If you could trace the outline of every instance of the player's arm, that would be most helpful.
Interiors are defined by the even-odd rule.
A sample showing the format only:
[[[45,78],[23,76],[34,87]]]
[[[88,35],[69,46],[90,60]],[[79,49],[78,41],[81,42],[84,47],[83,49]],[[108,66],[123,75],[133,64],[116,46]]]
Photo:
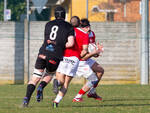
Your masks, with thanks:
[[[92,57],[96,57],[94,56],[98,57],[101,52],[103,52],[104,48],[103,50],[103,45],[100,45],[98,42],[97,45],[98,49],[96,49],[93,51],[89,53],[89,51],[83,58],[82,56],[82,60],[86,60]]]
[[[99,50],[95,50],[95,51],[89,53],[88,51],[87,53],[83,58],[82,56],[82,60],[86,60],[98,54],[99,52]]]
[[[84,57],[88,54],[88,50],[89,38],[88,34],[84,35],[82,38],[83,42],[81,54],[80,55],[82,60],[84,60]]]
[[[68,40],[65,46],[67,48],[73,47],[75,43],[75,33],[74,29],[70,23],[71,26],[68,34]]]
[[[87,53],[88,55],[88,45],[84,45],[82,46],[83,48],[80,55],[82,57],[80,58],[84,58],[86,55]]]
[[[88,51],[87,53],[83,58],[82,56],[82,60],[86,60],[94,56],[95,55],[97,55],[98,51],[96,50],[94,51],[89,53]]]
[[[68,40],[65,46],[67,47],[65,48],[68,48],[73,47],[75,42],[74,37],[75,36],[70,36],[69,35]]]

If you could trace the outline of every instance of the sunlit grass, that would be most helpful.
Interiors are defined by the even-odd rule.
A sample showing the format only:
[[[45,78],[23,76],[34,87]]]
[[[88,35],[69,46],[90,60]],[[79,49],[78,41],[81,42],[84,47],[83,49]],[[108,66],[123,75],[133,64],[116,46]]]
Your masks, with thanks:
[[[145,86],[139,85],[102,85],[97,88],[97,93],[103,97],[103,101],[97,101],[93,99],[89,99],[85,94],[83,98],[85,100],[84,101],[80,103],[76,103],[72,102],[72,100],[76,94],[82,86],[83,85],[70,85],[69,90],[59,105],[60,106],[56,109],[52,108],[52,101],[55,97],[55,96],[52,92],[52,85],[50,84],[45,88],[44,93],[44,99],[42,102],[38,103],[36,101],[36,90],[34,93],[32,97],[28,108],[22,108],[21,103],[22,105],[22,100],[25,95],[26,87],[26,85],[1,85],[0,88],[0,113],[150,113],[150,89],[149,85],[143,85]]]

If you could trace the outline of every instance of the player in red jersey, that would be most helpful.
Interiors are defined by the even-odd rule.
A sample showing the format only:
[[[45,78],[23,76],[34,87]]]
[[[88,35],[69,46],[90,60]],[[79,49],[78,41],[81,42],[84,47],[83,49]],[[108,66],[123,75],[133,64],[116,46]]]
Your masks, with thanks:
[[[79,66],[77,73],[76,73],[78,77],[81,77],[82,76],[87,79],[87,82],[86,83],[80,90],[73,100],[73,102],[81,102],[82,100],[82,96],[86,93],[88,92],[87,96],[90,98],[93,98],[97,100],[102,100],[102,98],[101,97],[97,95],[96,90],[96,88],[98,84],[101,79],[104,72],[104,69],[94,60],[90,58],[85,61],[80,61]],[[96,85],[91,85],[91,81],[90,83],[91,80],[96,80],[95,74],[96,74],[96,75],[98,79],[97,83],[94,84]],[[94,74],[93,73],[91,74],[86,71],[88,67],[88,69],[90,68],[96,73]],[[99,47],[103,52],[102,48],[103,50],[103,46],[101,45],[99,45]],[[97,53],[96,57],[100,56]],[[96,42],[93,40],[91,40],[91,42]]]
[[[53,103],[53,107],[56,108],[66,93],[70,82],[72,79],[76,74],[77,68],[78,70],[79,60],[80,60],[85,57],[88,52],[88,45],[89,41],[88,32],[90,28],[89,23],[90,22],[86,19],[82,20],[81,21],[81,27],[79,28],[75,28],[75,30],[76,44],[74,48],[66,49],[64,56],[64,57],[63,61],[61,61],[58,68],[56,72],[56,79],[54,81],[54,89],[57,89],[59,88],[57,87],[61,85],[61,88],[60,88],[58,93]],[[75,60],[77,57],[78,56],[71,51],[77,51],[78,55],[79,55],[77,63],[77,65]],[[99,50],[97,50],[92,53],[95,54],[99,53]],[[91,73],[95,73],[92,71],[91,69]],[[57,90],[56,91],[55,93],[57,93]],[[94,80],[93,82],[95,82]],[[78,49],[75,49],[76,48]]]
[[[102,100],[102,98],[101,97],[97,95],[96,91],[95,87],[96,88],[98,84],[101,79],[104,72],[104,69],[94,60],[90,58],[85,61],[80,61],[77,72],[77,74],[76,72],[77,76],[81,77],[82,76],[88,80],[86,84],[81,88],[79,92],[75,97],[73,100],[73,102],[81,102],[82,100],[82,96],[87,92],[88,92],[87,96],[90,98],[93,98],[97,100]],[[95,44],[96,47],[95,40],[95,35],[93,31],[89,30],[89,44]],[[91,83],[91,80],[95,80],[95,82],[97,78],[98,78],[98,79],[97,83],[93,86]],[[91,73],[87,71],[89,70],[91,69],[96,73],[97,77],[96,79],[96,77],[94,73]],[[102,48],[103,50],[103,46],[101,45],[97,45],[99,46],[99,50],[100,48],[103,52]],[[93,56],[98,57],[99,55],[98,53],[97,55],[93,55]]]
[[[102,98],[101,97],[97,95],[96,90],[96,88],[102,77],[104,73],[104,70],[102,66],[94,60],[90,58],[90,59],[87,60],[87,62],[90,66],[92,69],[96,74],[98,78],[98,82],[96,86],[95,84],[95,87],[92,87],[89,91],[87,95],[89,98],[93,98],[97,100],[102,100]],[[95,33],[94,32],[90,30],[89,33],[89,40],[90,42],[88,43],[94,43],[95,44],[96,43],[95,38]],[[101,46],[103,50],[103,45],[101,45]],[[96,56],[97,57],[100,55]]]
[[[76,42],[74,47],[66,49],[64,53],[64,56],[63,61],[61,61],[59,65],[57,70],[56,71],[56,78],[54,82],[55,88],[59,89],[58,88],[58,86],[62,87],[60,88],[56,97],[53,103],[53,106],[54,108],[58,106],[58,102],[59,104],[60,102],[65,95],[67,91],[69,84],[72,79],[76,74],[77,69],[79,64],[79,59],[87,54],[88,48],[89,39],[88,36],[87,32],[81,31],[80,31],[77,29],[75,29],[75,34],[76,32],[75,38]],[[59,81],[59,85],[55,83],[57,82],[55,81]],[[79,38],[82,36],[84,38]],[[87,29],[89,29],[88,26]]]

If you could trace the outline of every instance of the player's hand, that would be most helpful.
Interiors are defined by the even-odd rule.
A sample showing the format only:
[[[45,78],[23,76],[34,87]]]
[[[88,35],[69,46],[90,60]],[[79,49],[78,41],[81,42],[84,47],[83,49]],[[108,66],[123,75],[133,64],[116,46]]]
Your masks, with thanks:
[[[93,57],[97,57],[100,56],[101,50],[99,49],[94,49],[94,51],[90,53],[94,54],[93,55]]]
[[[99,44],[99,42],[97,42],[97,46],[99,51],[101,52],[99,53],[103,53],[104,51],[103,43]]]
[[[50,44],[52,42],[49,40],[47,40],[47,44]]]
[[[42,54],[38,54],[40,55],[38,57],[42,59],[46,59],[46,56]]]
[[[96,58],[100,56],[100,54],[95,54],[96,55],[92,56]]]

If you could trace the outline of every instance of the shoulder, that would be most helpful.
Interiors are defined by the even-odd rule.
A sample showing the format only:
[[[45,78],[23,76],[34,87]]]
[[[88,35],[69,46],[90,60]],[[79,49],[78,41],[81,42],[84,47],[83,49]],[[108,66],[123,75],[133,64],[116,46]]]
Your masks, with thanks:
[[[65,21],[64,22],[67,27],[69,27],[73,28],[71,24],[69,22]]]
[[[51,20],[53,21],[48,21],[45,26],[48,26],[56,22],[54,21],[56,20]]]
[[[88,35],[88,33],[87,33],[80,28],[75,28],[75,31],[84,35]]]
[[[91,31],[92,34],[95,35],[94,31]]]
[[[89,36],[90,37],[94,37],[95,35],[96,34],[92,31],[90,31]]]

